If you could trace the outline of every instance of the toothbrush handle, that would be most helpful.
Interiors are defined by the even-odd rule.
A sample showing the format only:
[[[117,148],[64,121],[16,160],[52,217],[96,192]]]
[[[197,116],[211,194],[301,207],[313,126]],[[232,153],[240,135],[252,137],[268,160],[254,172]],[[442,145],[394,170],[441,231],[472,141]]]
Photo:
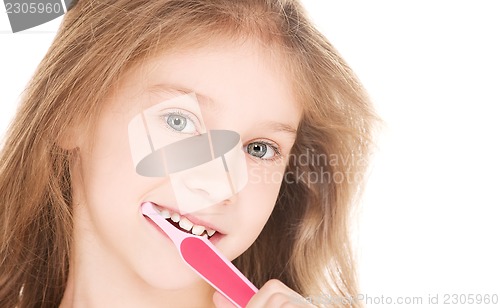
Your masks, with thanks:
[[[180,252],[185,261],[209,283],[227,298],[239,307],[245,307],[252,297],[258,290],[246,277],[242,275],[236,267],[228,260],[223,256],[218,253],[212,243],[208,242],[196,237],[188,237],[183,240],[180,246]]]

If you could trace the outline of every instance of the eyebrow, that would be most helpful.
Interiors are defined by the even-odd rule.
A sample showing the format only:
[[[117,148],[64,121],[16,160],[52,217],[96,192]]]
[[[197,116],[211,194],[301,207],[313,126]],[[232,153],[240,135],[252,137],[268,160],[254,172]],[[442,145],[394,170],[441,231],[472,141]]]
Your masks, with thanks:
[[[273,131],[286,133],[292,136],[293,137],[295,137],[297,133],[297,130],[291,125],[279,122],[273,121],[267,121],[269,122],[264,122],[260,124],[267,128],[268,128]]]
[[[171,93],[169,92],[175,91],[188,93],[195,92],[192,90],[178,85],[166,83],[159,83],[151,86],[146,89],[149,91],[157,91]]]
[[[160,83],[154,85],[147,88],[147,91],[153,93],[163,93],[167,94],[178,93],[187,94],[194,93],[198,99],[198,103],[207,107],[211,109],[217,108],[217,104],[209,97],[205,95],[199,93],[194,90],[180,85],[165,83]]]

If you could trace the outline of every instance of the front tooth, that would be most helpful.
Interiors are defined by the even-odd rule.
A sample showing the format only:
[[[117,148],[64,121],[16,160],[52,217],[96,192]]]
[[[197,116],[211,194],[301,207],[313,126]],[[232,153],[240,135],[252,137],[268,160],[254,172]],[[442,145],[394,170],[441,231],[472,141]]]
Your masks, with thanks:
[[[193,223],[186,218],[184,217],[180,220],[179,225],[179,226],[187,231],[190,231],[193,226]]]
[[[205,227],[197,225],[194,225],[191,231],[194,235],[200,235],[205,231]]]
[[[172,213],[171,218],[171,220],[175,222],[179,222],[180,220],[180,215],[177,213]]]
[[[208,236],[210,236],[215,235],[213,234],[217,231],[210,229],[205,230],[207,231]]]
[[[167,210],[162,210],[160,213],[161,216],[166,219],[171,217],[170,212]]]

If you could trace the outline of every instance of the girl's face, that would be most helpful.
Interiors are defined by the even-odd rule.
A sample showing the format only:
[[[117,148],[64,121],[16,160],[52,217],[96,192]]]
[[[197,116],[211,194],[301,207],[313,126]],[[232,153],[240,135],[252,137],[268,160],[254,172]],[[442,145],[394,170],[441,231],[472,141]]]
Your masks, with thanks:
[[[236,194],[224,198],[212,205],[190,213],[185,217],[208,230],[216,230],[215,235],[210,239],[223,254],[231,260],[243,253],[256,239],[272,212],[279,190],[288,154],[295,140],[295,133],[302,111],[293,98],[290,81],[279,65],[279,59],[249,41],[244,43],[214,44],[203,48],[156,57],[129,71],[109,97],[97,123],[95,139],[80,143],[80,161],[74,167],[75,247],[76,257],[81,264],[99,264],[103,272],[162,289],[180,289],[199,282],[199,278],[183,263],[172,242],[141,214],[141,204],[149,200],[170,211],[180,213],[170,177],[147,177],[136,173],[129,133],[129,123],[140,113],[186,93],[195,93],[199,106],[183,105],[182,101],[159,110],[165,113],[159,117],[167,135],[181,133],[185,129],[192,129],[196,135],[203,125],[206,129],[232,130],[240,135],[246,162],[247,184]],[[197,198],[211,198],[217,193],[218,179],[206,174],[186,184],[188,191],[198,194]]]

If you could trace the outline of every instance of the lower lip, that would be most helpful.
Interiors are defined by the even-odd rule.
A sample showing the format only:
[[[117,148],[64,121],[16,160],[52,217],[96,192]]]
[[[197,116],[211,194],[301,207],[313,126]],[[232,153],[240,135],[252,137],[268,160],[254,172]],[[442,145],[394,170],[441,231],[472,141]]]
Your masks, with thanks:
[[[168,235],[155,223],[148,218],[146,217],[144,217],[148,222],[151,225],[166,238],[171,242],[173,242],[172,241]],[[217,232],[208,240],[214,245],[219,242],[224,235],[221,234]]]

